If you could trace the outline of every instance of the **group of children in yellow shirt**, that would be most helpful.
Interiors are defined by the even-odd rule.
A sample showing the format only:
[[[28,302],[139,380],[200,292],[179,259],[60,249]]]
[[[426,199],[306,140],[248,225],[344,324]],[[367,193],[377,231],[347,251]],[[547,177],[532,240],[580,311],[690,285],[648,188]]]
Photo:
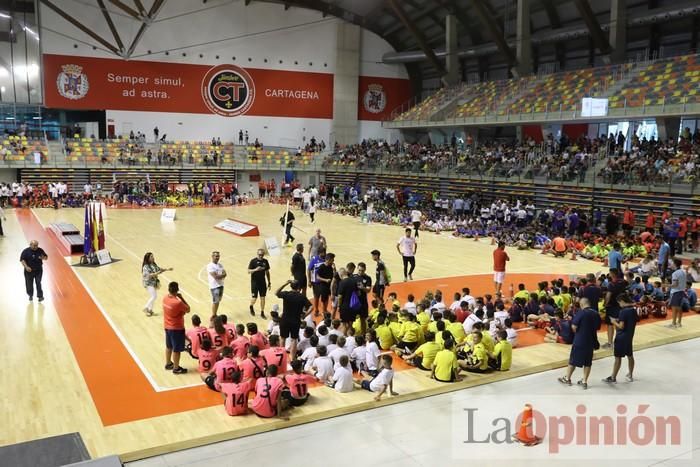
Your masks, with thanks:
[[[449,382],[461,380],[460,371],[483,373],[493,370],[504,371],[509,370],[512,362],[512,346],[507,337],[507,333],[500,324],[496,327],[495,336],[492,336],[487,325],[480,321],[474,323],[471,332],[466,332],[464,324],[456,320],[456,315],[449,310],[443,312],[431,311],[429,302],[424,301],[417,305],[415,315],[406,309],[402,309],[393,292],[386,303],[393,309],[389,312],[386,305],[373,300],[369,316],[369,324],[375,331],[380,349],[393,351],[410,364],[422,370],[431,372],[430,377],[438,381]]]

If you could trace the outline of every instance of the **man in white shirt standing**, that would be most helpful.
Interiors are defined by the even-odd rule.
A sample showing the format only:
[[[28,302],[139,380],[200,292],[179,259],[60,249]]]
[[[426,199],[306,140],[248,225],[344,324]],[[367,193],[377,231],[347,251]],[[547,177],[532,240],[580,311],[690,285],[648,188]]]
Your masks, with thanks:
[[[421,222],[422,215],[421,211],[417,210],[418,209],[413,209],[410,214],[411,216],[411,221],[414,227],[414,234],[415,238],[419,238],[419,230]]]
[[[412,273],[415,268],[415,254],[417,251],[417,243],[414,237],[411,236],[411,228],[405,228],[405,236],[401,237],[397,243],[396,247],[398,252],[402,255],[403,262],[404,282],[408,280],[413,280]]]
[[[92,186],[89,182],[84,185],[84,192],[86,199],[91,200],[92,198]]]
[[[219,261],[220,257],[220,253],[217,251],[213,251],[211,257],[212,261],[207,266],[207,276],[212,298],[212,316],[216,316],[224,291],[224,279],[226,278],[227,274],[223,266]]]

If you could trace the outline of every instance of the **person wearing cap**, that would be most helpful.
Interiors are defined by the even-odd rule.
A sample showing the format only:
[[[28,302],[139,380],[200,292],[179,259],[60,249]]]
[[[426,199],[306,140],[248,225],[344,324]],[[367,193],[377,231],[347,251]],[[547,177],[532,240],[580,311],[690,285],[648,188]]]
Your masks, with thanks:
[[[280,337],[285,340],[289,338],[291,342],[290,351],[291,362],[296,359],[297,349],[297,343],[299,336],[300,324],[302,320],[311,310],[311,303],[300,291],[301,286],[297,280],[288,280],[278,288],[275,295],[283,301],[282,312],[280,319]],[[290,285],[291,291],[282,291],[288,285]]]
[[[621,366],[623,356],[628,358],[628,373],[625,378],[629,382],[633,381],[633,374],[635,363],[633,352],[633,341],[637,320],[637,313],[634,307],[634,302],[626,292],[617,297],[617,301],[621,309],[618,318],[611,318],[611,323],[617,330],[614,343],[614,363],[611,375],[602,381],[611,384],[616,383],[616,378]]]

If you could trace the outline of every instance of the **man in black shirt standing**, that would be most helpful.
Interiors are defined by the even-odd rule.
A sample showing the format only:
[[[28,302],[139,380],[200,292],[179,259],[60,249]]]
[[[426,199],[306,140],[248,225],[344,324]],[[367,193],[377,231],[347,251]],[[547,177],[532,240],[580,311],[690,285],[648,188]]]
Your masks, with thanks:
[[[265,312],[265,299],[267,290],[271,288],[270,273],[270,266],[268,261],[264,257],[264,249],[257,249],[257,256],[250,261],[248,268],[248,272],[251,276],[251,293],[250,314],[255,317],[254,306],[258,296],[260,296],[261,312],[261,318],[266,319]]]
[[[618,302],[618,297],[626,291],[628,287],[628,283],[624,280],[623,281],[622,273],[616,269],[611,269],[609,274],[610,276],[604,302],[606,314],[605,315],[605,322],[607,326],[607,341],[603,346],[603,348],[610,348],[612,345],[613,339],[615,332],[615,327],[613,324],[613,320],[617,320],[619,317],[619,313],[621,308]]]
[[[306,273],[306,261],[303,254],[304,250],[304,245],[300,242],[296,247],[296,252],[292,258],[290,271],[292,276],[299,286],[299,290],[304,297],[306,297],[307,280]]]
[[[369,305],[368,300],[368,293],[370,293],[372,289],[372,278],[366,274],[367,265],[363,262],[357,264],[357,274],[353,277],[357,282],[358,292],[361,308],[359,312],[361,322],[362,336],[366,331]]]
[[[338,299],[337,308],[340,312],[340,318],[346,332],[352,325],[360,311],[359,297],[358,290],[358,284],[355,278],[348,274],[348,270],[341,268],[338,272],[340,280],[337,289],[337,295]],[[353,292],[358,298],[358,302],[355,308],[351,302]],[[350,264],[354,270],[354,264],[350,263]]]
[[[296,359],[297,349],[297,342],[299,337],[300,323],[305,316],[311,311],[311,303],[300,291],[300,286],[297,280],[287,280],[276,292],[276,296],[283,300],[282,314],[280,321],[280,337],[284,340],[289,337],[291,341],[290,354],[292,362]],[[282,291],[286,285],[291,285],[291,291]]]
[[[33,301],[34,284],[36,284],[38,302],[42,302],[44,299],[41,283],[43,272],[43,261],[49,259],[43,249],[39,248],[37,240],[31,240],[28,248],[23,250],[20,257],[20,261],[24,268],[26,291],[30,301]]]
[[[317,290],[314,291],[314,295],[319,297],[323,308],[324,317],[328,310],[328,304],[331,293],[331,283],[334,277],[335,271],[334,261],[335,255],[332,253],[326,253],[325,259],[324,263],[318,266],[316,273],[317,285],[316,284]]]

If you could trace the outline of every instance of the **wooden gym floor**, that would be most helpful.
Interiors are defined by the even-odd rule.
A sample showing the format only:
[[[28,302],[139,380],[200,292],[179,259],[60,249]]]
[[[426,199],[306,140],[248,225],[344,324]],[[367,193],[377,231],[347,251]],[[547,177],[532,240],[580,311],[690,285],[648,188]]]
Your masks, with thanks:
[[[193,372],[179,376],[163,370],[163,338],[161,309],[157,305],[158,316],[147,318],[141,311],[148,297],[139,280],[141,260],[146,251],[153,251],[159,266],[175,268],[164,275],[163,282],[178,280],[194,312],[206,317],[210,312],[210,297],[204,271],[212,250],[219,250],[228,275],[225,296],[220,309],[233,323],[249,322],[247,264],[266,237],[275,236],[281,241],[279,218],[285,209],[278,205],[261,204],[242,207],[178,209],[175,223],[160,223],[160,209],[110,209],[105,224],[107,248],[119,262],[99,268],[72,268],[78,257],[68,258],[45,228],[50,222],[71,222],[82,230],[83,210],[9,210],[4,237],[0,241],[0,336],[5,344],[2,411],[6,416],[0,432],[0,446],[68,432],[79,432],[93,457],[119,453],[125,461],[390,404],[564,366],[568,358],[568,346],[542,343],[535,331],[525,331],[509,372],[467,376],[462,383],[446,384],[430,380],[425,373],[398,362],[394,388],[401,395],[376,404],[365,390],[343,395],[324,387],[313,387],[311,402],[290,412],[290,421],[262,420],[253,415],[229,418],[223,410],[221,397],[201,385],[194,360],[183,354],[183,364]],[[401,283],[401,262],[394,246],[403,229],[382,225],[362,225],[354,218],[319,212],[315,226],[299,213],[294,235],[305,244],[315,228],[321,228],[339,265],[363,260],[374,271],[369,250],[380,248],[396,282],[391,288],[403,302],[410,291],[419,297],[428,289],[442,288],[447,302],[454,292],[468,285],[475,296],[491,292],[491,247],[488,240],[473,241],[425,232],[420,238],[414,282]],[[600,263],[543,257],[536,252],[511,250],[506,284],[524,282],[532,289],[538,280],[603,270]],[[37,239],[48,254],[43,283],[47,300],[43,303],[27,303],[18,255],[30,239]],[[682,330],[666,329],[661,322],[649,322],[638,328],[635,348],[644,348],[700,336],[700,316],[686,316]],[[228,217],[259,225],[261,237],[242,238],[214,229],[214,224]],[[294,250],[283,248],[280,256],[270,258],[273,291],[289,277],[289,262]],[[598,351],[596,358],[610,356],[610,351]],[[270,298],[267,311],[276,300]],[[267,324],[258,318],[259,327]]]

